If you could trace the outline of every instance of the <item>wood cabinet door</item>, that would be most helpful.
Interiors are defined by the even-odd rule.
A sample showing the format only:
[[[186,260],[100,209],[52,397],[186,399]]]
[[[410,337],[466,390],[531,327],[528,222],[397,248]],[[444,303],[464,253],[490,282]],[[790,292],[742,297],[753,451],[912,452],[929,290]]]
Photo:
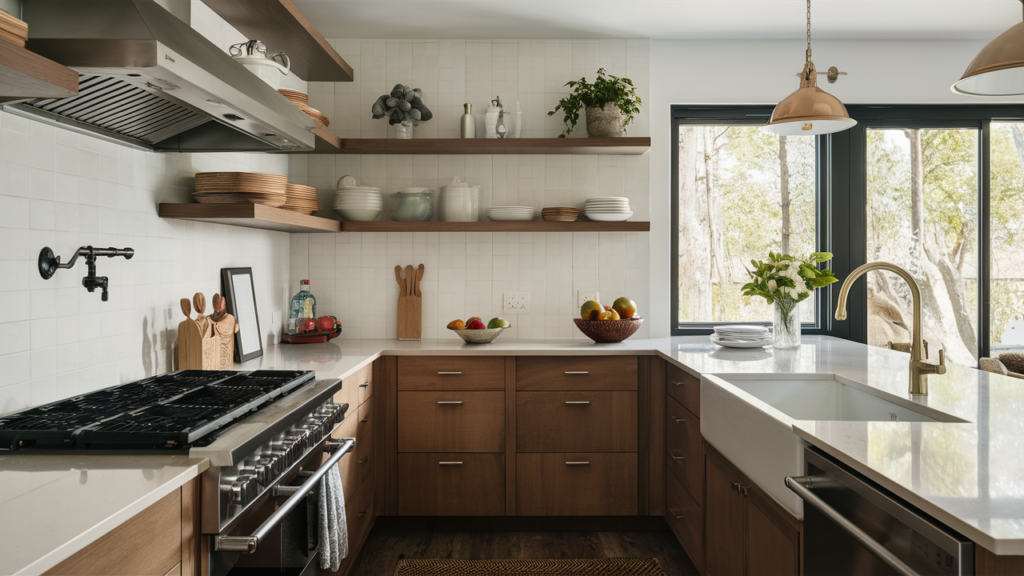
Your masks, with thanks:
[[[553,356],[551,357],[521,357],[516,360],[516,390],[638,390],[639,367],[638,356],[618,356],[598,357],[594,356],[574,357]]]
[[[764,494],[760,490],[751,487],[746,489],[745,506],[745,539],[746,543],[745,566],[745,574],[753,576],[798,576],[800,561],[800,535],[787,518],[783,518]]]
[[[426,453],[398,454],[398,514],[402,516],[500,516],[505,514],[505,481],[504,454]]]
[[[518,453],[517,458],[517,514],[523,516],[609,516],[636,515],[638,511],[638,475],[637,453]]]
[[[456,391],[452,392],[398,391],[397,419],[398,423],[397,444],[398,452],[483,452],[496,453],[505,451],[505,393],[500,391],[488,392],[474,392]]]
[[[456,356],[444,356],[426,357],[399,357],[397,365],[397,390],[505,390],[504,357]]]
[[[706,497],[705,504],[705,568],[707,576],[736,576],[744,573],[744,498],[733,486],[741,480],[731,476],[713,457],[707,457],[705,468],[706,479],[704,489]]]
[[[518,391],[516,395],[516,431],[518,452],[634,452],[638,450],[638,394],[632,391],[543,392],[535,391]]]
[[[703,481],[704,473],[703,440],[700,430],[700,420],[670,396],[667,400],[666,413],[666,467],[679,481],[694,499],[699,502],[703,500]]]

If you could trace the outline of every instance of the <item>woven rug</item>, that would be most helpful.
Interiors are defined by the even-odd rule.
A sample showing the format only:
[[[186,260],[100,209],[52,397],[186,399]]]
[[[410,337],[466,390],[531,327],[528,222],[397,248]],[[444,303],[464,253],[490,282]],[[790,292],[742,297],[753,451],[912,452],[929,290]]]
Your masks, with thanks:
[[[400,560],[393,576],[530,576],[534,575],[559,576],[666,576],[657,559],[651,558],[607,558],[605,559],[569,559],[531,560],[525,559],[503,560],[460,560],[444,559]]]

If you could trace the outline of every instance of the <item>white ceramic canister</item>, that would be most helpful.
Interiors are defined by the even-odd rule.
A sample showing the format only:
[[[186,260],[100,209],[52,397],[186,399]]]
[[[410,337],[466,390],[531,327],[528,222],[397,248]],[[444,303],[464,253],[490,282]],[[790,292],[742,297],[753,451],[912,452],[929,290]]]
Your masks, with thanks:
[[[442,187],[441,191],[439,221],[446,222],[474,222],[478,221],[479,186],[473,188],[456,176],[450,184]]]
[[[231,56],[246,68],[276,90],[281,87],[281,77],[290,73],[290,60],[284,51],[269,55],[266,52],[266,46],[258,40],[250,40],[250,41],[233,45],[228,49]]]
[[[498,138],[497,127],[498,119],[501,112],[502,108],[495,105],[491,105],[487,109],[484,120],[485,132],[485,138],[492,139]]]

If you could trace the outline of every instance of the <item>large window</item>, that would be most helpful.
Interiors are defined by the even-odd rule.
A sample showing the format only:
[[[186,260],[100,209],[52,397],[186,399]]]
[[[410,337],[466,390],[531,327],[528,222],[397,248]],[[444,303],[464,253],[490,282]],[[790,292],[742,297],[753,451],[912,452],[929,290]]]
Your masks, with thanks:
[[[761,130],[772,107],[677,107],[672,110],[677,143],[673,148],[673,247],[672,310],[674,334],[706,333],[721,322],[769,322],[770,312],[764,303],[739,294],[752,258],[763,258],[770,249],[798,255],[816,251],[833,251],[835,258],[829,265],[841,280],[864,262],[884,260],[906,267],[922,287],[923,329],[932,357],[942,347],[953,362],[973,365],[978,358],[1024,348],[1024,106],[849,106],[849,112],[859,122],[853,129],[827,136],[781,138]],[[850,292],[848,322],[832,321],[837,287],[817,292],[817,301],[801,306],[805,330],[835,335],[879,346],[909,342],[913,320],[909,289],[896,275],[873,271]]]

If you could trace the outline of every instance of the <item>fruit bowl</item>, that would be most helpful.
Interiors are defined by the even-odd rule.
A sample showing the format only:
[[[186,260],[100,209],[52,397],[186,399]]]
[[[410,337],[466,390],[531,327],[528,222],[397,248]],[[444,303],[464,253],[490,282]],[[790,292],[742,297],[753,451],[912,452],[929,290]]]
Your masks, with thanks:
[[[504,327],[489,329],[449,329],[457,334],[468,344],[486,344],[491,342],[497,338],[508,326]]]
[[[643,318],[635,317],[630,319],[614,320],[588,320],[577,318],[573,319],[577,328],[585,335],[597,343],[616,343],[621,342],[636,333],[643,322]]]

